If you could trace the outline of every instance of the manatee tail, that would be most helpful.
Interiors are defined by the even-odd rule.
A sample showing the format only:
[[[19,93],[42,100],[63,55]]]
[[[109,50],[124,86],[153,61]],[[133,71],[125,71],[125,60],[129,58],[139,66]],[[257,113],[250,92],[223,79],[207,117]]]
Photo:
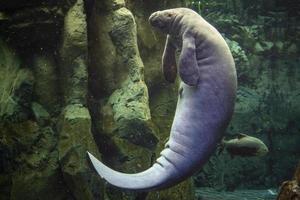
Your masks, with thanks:
[[[109,183],[117,187],[130,190],[143,191],[148,191],[166,188],[179,182],[182,180],[182,177],[177,176],[180,174],[175,167],[175,165],[169,162],[166,157],[162,155],[150,168],[142,172],[134,174],[127,174],[116,171],[108,167],[101,162],[88,152],[87,152],[90,159],[95,169],[99,175]]]

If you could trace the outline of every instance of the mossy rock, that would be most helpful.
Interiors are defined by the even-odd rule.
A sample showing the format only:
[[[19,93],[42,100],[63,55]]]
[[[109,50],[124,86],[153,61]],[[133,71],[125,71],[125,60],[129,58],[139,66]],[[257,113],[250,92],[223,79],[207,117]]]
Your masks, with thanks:
[[[126,140],[118,138],[114,138],[113,140],[118,147],[119,150],[122,156],[120,161],[119,159],[120,164],[116,167],[120,170],[127,173],[137,173],[145,170],[150,167],[153,161],[153,151],[150,150],[146,148],[141,147],[131,143]]]
[[[65,185],[62,181],[62,178],[57,158],[57,151],[55,151],[50,155],[50,159],[47,162],[47,167],[40,169],[41,168],[26,169],[21,169],[13,173],[12,178],[12,186],[11,190],[10,199],[43,199],[47,200],[54,199],[72,199],[72,194],[70,194]]]
[[[93,153],[96,157],[100,158],[100,154],[99,154],[91,132],[91,118],[87,108],[80,104],[73,105],[69,105],[66,107],[61,115],[59,125],[58,124],[59,138],[58,146],[59,160],[64,180],[66,183],[71,193],[79,199],[97,199],[102,198],[103,192],[102,182],[100,181],[100,177],[94,172],[89,163],[87,155],[87,151]]]
[[[50,55],[43,56],[45,55],[35,55],[33,58],[33,71],[35,79],[34,88],[34,100],[40,104],[49,113],[53,115],[54,114],[58,114],[59,109],[61,104],[59,94],[60,96],[58,81],[57,64],[55,61],[55,57],[54,57]]]
[[[169,200],[173,199],[180,200],[194,200],[195,198],[194,194],[195,194],[192,178],[187,180],[171,188],[156,192],[150,192],[147,197],[146,200],[158,200],[156,199],[163,200]]]
[[[33,84],[34,79],[32,73],[29,69],[24,67],[19,57],[16,52],[0,39],[0,102],[0,119],[4,121],[8,121],[15,122],[24,121],[28,119],[30,114],[30,101],[32,100]]]
[[[3,174],[7,174],[6,181],[7,186],[5,187],[11,199],[60,199],[69,198],[64,184],[61,179],[60,167],[58,161],[58,153],[56,149],[56,137],[54,132],[51,127],[40,128],[35,121],[28,121],[20,123],[7,125],[2,127],[2,129],[7,135],[1,135],[2,140],[1,147],[1,156],[8,156],[1,165],[5,168],[1,170],[1,178]],[[7,130],[11,130],[8,133]]]
[[[84,0],[77,0],[67,12],[64,18],[64,24],[62,36],[62,42],[59,51],[59,61],[61,76],[61,80],[64,84],[63,83],[62,88],[64,95],[64,101],[65,105],[72,104],[80,104],[87,105],[86,99],[88,91],[88,87],[87,56],[88,47],[87,30],[87,26],[85,9]]]

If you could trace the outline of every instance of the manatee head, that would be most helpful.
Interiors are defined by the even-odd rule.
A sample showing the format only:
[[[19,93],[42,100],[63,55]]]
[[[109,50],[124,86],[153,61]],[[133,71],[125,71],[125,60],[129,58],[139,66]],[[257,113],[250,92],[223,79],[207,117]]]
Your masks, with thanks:
[[[172,27],[177,17],[178,18],[180,14],[180,13],[178,9],[169,9],[167,10],[154,12],[149,18],[149,22],[154,28],[158,29],[162,32],[168,34],[169,34],[172,29],[173,29]]]
[[[177,35],[179,35],[183,33],[185,29],[193,25],[193,23],[192,23],[195,19],[195,17],[199,17],[199,14],[194,11],[190,9],[184,8],[175,8],[171,9],[154,12],[149,18],[149,23],[155,28],[166,34]]]

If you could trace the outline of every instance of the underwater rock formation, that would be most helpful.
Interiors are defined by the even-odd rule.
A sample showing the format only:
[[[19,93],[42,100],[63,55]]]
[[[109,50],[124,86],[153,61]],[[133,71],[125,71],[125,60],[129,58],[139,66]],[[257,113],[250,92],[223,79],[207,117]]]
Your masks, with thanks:
[[[5,30],[0,32],[7,45],[2,42],[0,46],[1,50],[1,80],[1,88],[2,100],[0,105],[1,111],[1,130],[0,139],[1,167],[0,175],[1,189],[1,199],[36,199],[37,196],[44,199],[71,199],[75,197],[81,199],[97,199],[102,198],[101,183],[97,176],[93,175],[86,159],[86,150],[90,150],[99,155],[91,133],[91,118],[86,107],[87,83],[87,45],[86,20],[83,1],[71,2],[56,2],[50,3],[36,2],[12,5],[8,3],[6,7],[1,4],[1,15],[0,26]]]
[[[299,162],[294,175],[293,180],[289,181],[287,181],[283,182],[280,188],[280,191],[276,200],[300,200],[300,162]]]
[[[35,78],[34,91],[34,98],[36,102],[40,102],[38,103],[43,106],[50,114],[57,114],[59,111],[60,102],[59,97],[59,88],[57,72],[57,66],[55,61],[55,57],[50,54],[46,55],[38,54],[33,57],[32,61],[33,73]]]
[[[34,79],[32,71],[22,65],[20,59],[19,55],[7,44],[0,38],[0,88],[1,92],[0,99],[0,116],[1,122],[8,121],[20,121],[28,119],[29,115],[28,110],[30,110],[30,105],[32,100],[33,92],[33,87]]]
[[[96,144],[93,139],[91,130],[91,118],[87,106],[88,78],[87,69],[87,52],[88,48],[87,39],[87,28],[86,17],[84,9],[84,2],[81,0],[77,0],[65,15],[62,38],[62,44],[60,48],[60,62],[59,64],[62,76],[60,81],[64,83],[62,90],[64,97],[64,108],[60,116],[57,127],[59,135],[58,147],[59,159],[61,166],[62,173],[65,182],[74,197],[80,199],[98,199],[103,197],[103,192],[100,181],[97,177],[94,176],[87,162],[85,154],[87,150],[93,151],[99,155]]]
[[[87,75],[87,55],[88,51],[87,36],[87,29],[86,16],[84,8],[84,0],[77,0],[73,6],[69,9],[64,18],[64,23],[62,36],[62,44],[60,48],[60,71],[62,76],[60,81],[64,83],[63,90],[66,105],[71,104],[76,104],[80,103],[86,105],[88,73]]]
[[[59,199],[70,198],[70,196],[66,190],[62,181],[61,176],[60,168],[57,156],[56,144],[57,142],[54,131],[50,127],[40,128],[33,120],[20,123],[12,124],[6,128],[2,129],[5,132],[9,134],[13,137],[18,137],[20,142],[13,146],[13,151],[18,154],[11,155],[13,159],[10,164],[11,168],[11,172],[5,175],[11,178],[10,183],[5,183],[6,187],[10,187],[10,189],[2,193],[4,197],[3,199],[34,199],[38,196],[44,199]],[[24,132],[25,130],[27,137],[20,137]]]
[[[58,145],[57,149],[58,149],[59,160],[61,167],[62,174],[65,182],[72,194],[77,199],[98,199],[103,197],[103,192],[102,188],[100,184],[99,178],[94,176],[92,171],[87,163],[86,156],[86,150],[92,151],[96,153],[98,152],[97,147],[92,137],[91,128],[91,118],[87,108],[79,104],[73,104],[65,107],[58,125],[58,130],[59,134]],[[100,156],[99,152],[97,156]]]

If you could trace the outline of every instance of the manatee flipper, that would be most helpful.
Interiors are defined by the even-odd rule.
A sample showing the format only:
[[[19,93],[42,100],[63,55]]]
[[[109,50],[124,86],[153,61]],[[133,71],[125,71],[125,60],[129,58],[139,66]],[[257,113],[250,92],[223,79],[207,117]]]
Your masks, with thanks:
[[[168,82],[173,83],[175,82],[176,77],[177,73],[177,69],[176,62],[175,53],[176,49],[171,42],[171,39],[169,35],[167,35],[166,43],[165,46],[162,58],[162,70],[165,78]]]
[[[199,77],[198,70],[198,66],[196,56],[196,51],[195,38],[191,35],[187,33],[183,34],[182,48],[179,60],[179,74],[181,78],[184,83],[190,86],[194,86],[197,85]]]

